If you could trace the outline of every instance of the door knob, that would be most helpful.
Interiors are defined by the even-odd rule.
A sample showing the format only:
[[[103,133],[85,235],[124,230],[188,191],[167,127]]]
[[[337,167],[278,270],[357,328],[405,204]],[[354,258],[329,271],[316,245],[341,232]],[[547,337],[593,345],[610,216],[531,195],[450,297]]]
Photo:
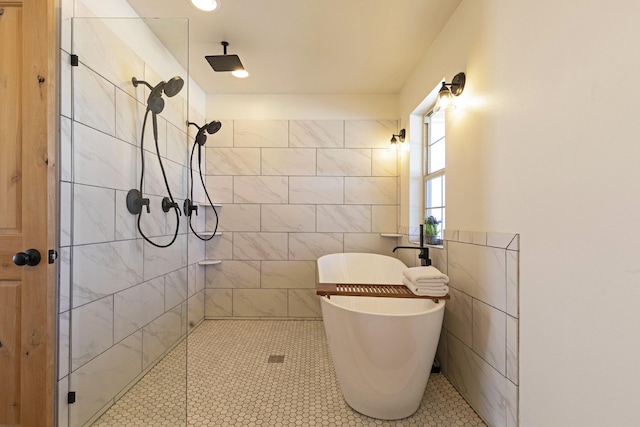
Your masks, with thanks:
[[[29,249],[24,252],[20,252],[16,253],[13,257],[13,261],[15,265],[22,266],[27,265],[31,266],[35,266],[39,264],[41,260],[41,255],[39,251],[35,249]]]

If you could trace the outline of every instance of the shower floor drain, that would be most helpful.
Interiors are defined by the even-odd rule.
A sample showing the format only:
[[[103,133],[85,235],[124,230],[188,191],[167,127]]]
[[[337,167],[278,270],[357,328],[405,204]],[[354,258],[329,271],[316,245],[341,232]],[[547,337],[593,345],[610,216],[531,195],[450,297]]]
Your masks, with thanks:
[[[283,363],[284,361],[284,355],[270,355],[268,359],[268,363]]]

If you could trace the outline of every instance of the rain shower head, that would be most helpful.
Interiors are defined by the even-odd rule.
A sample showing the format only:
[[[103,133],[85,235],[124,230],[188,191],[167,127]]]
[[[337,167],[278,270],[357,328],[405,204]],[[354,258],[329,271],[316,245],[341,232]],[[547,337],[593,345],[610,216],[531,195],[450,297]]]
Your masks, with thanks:
[[[214,71],[219,72],[237,72],[241,71],[246,73],[243,65],[238,55],[227,54],[227,47],[229,43],[225,41],[221,42],[224,48],[223,55],[211,55],[205,56],[205,58],[213,69]]]
[[[220,121],[214,120],[206,124],[201,127],[195,123],[191,122],[187,122],[187,125],[192,125],[198,128],[198,132],[195,138],[195,142],[201,146],[205,145],[207,138],[207,134],[215,134],[221,129],[222,125]]]

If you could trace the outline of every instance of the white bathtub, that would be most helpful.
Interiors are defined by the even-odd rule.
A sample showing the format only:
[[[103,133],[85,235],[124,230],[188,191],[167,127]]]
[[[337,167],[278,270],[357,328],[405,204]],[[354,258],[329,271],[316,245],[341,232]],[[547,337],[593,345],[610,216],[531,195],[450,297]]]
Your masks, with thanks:
[[[355,410],[370,417],[390,420],[408,417],[418,409],[428,381],[441,330],[445,304],[442,299],[438,304],[426,299],[333,296],[320,298],[325,329],[338,380],[345,400]],[[320,257],[317,261],[319,283],[349,283],[400,284],[405,264],[395,258],[382,255],[359,253],[338,253]]]

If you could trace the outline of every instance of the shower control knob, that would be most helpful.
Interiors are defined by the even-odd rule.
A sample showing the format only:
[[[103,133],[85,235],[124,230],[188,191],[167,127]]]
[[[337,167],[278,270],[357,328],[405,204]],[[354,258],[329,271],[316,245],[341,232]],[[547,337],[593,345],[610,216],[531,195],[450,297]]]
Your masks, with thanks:
[[[31,266],[35,266],[39,264],[41,260],[41,255],[39,251],[35,249],[28,249],[27,251],[23,252],[16,253],[13,257],[13,261],[15,265],[22,266],[26,265]]]

